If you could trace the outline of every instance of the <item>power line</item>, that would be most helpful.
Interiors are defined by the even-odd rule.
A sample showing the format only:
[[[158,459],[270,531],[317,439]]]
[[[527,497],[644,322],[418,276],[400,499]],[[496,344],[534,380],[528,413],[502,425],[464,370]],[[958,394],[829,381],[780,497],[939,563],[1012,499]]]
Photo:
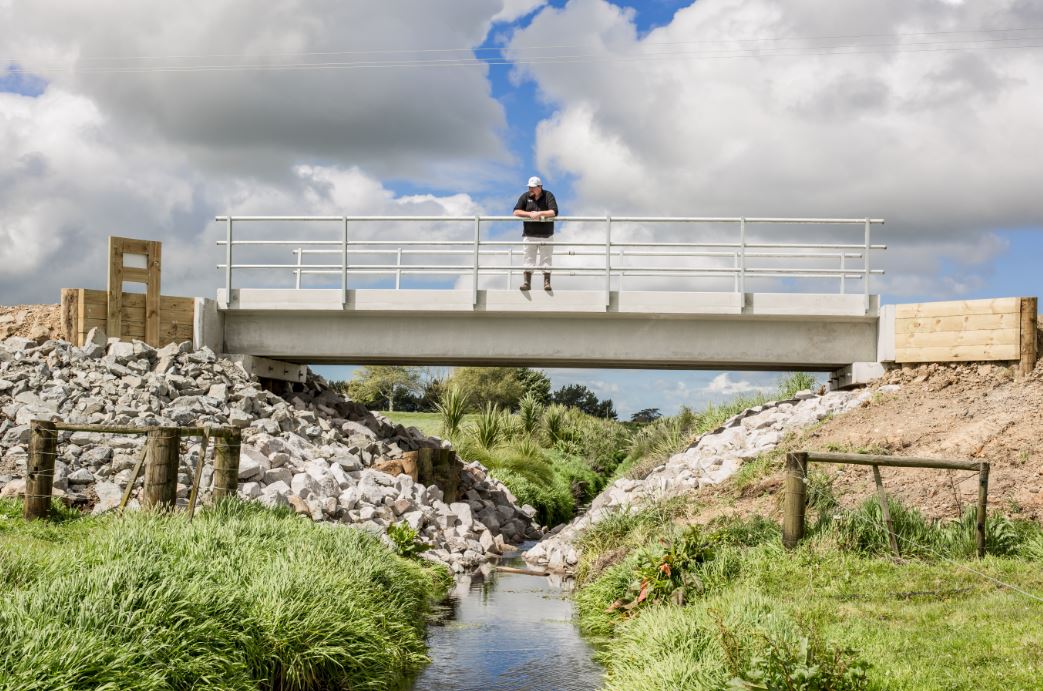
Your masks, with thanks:
[[[240,53],[217,53],[156,56],[152,55],[124,56],[77,56],[78,61],[167,60],[227,58],[290,57],[346,55],[441,53],[462,52],[477,53],[500,52],[508,49],[514,51],[539,50],[558,48],[584,48],[590,45],[579,43],[563,43],[508,47],[412,48],[367,49],[270,53],[262,56]],[[906,32],[891,34],[846,34],[762,37],[643,42],[641,46],[666,46],[796,41],[851,40],[874,38],[900,39],[928,36],[950,36],[962,34],[987,34],[1043,31],[1042,27],[1018,27],[917,32]],[[5,58],[6,62],[18,62],[18,58]]]
[[[584,44],[550,44],[539,46],[468,48],[387,49],[274,53],[261,56],[229,53],[187,55],[85,56],[76,59],[93,61],[116,60],[152,60],[175,59],[290,57],[299,56],[469,52],[476,56],[440,59],[344,61],[335,63],[262,64],[246,65],[204,65],[79,67],[53,66],[36,69],[71,70],[82,72],[123,71],[209,71],[246,70],[354,68],[358,66],[383,67],[485,65],[525,64],[527,60],[591,58],[605,58],[600,53],[522,56],[512,59],[481,58],[477,53],[543,50],[555,48],[590,48]],[[889,42],[832,46],[781,46],[722,48],[733,52],[720,55],[697,52],[645,53],[652,55],[696,55],[712,58],[783,55],[790,56],[789,50],[799,55],[833,54],[806,51],[830,49],[858,55],[857,48],[925,46],[985,45],[1019,41],[1039,41],[1043,36],[1012,35],[981,39],[962,39],[914,43],[906,43],[899,40],[921,36],[968,34],[982,33],[986,34],[1043,31],[1043,27],[1023,27],[1017,28],[911,32],[894,34],[873,33],[808,36],[778,36],[766,38],[641,43],[638,48],[666,46],[737,44],[796,41],[843,41],[887,38]],[[17,64],[19,58],[7,58],[8,63]],[[13,66],[7,70],[19,72],[25,69]]]
[[[1000,44],[1001,39],[977,41],[936,42],[916,44],[875,44],[865,51],[862,46],[836,47],[829,49],[784,48],[746,49],[740,52],[721,53],[687,52],[659,52],[625,56],[621,55],[574,54],[508,59],[435,59],[404,61],[365,61],[202,65],[83,67],[56,68],[50,71],[90,74],[181,73],[212,72],[255,72],[436,67],[501,66],[551,64],[588,64],[649,61],[660,59],[704,60],[861,55],[954,52],[969,52],[974,45],[979,49],[991,51],[1042,48],[1043,43],[1025,43],[1018,45]],[[9,72],[34,74],[43,68],[30,69],[14,66],[7,68]],[[1039,41],[1042,37],[1016,39],[1024,41]]]

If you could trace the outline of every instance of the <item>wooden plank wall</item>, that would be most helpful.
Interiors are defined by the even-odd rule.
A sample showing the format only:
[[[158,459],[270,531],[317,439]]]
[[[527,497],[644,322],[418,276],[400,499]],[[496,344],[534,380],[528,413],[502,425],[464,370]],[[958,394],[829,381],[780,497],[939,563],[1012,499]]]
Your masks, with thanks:
[[[146,336],[146,304],[148,297],[144,294],[122,292],[120,302],[121,341],[141,340],[158,348],[172,342],[192,341],[194,333],[194,298],[159,296],[157,335],[154,340]],[[91,328],[98,327],[108,334],[107,326],[109,322],[109,294],[106,290],[64,289],[62,293],[62,315],[66,338],[77,345],[81,345]]]
[[[1023,301],[1032,301],[1031,316],[1035,316],[1035,298],[1000,298],[994,299],[896,305],[895,334],[895,355],[897,363],[988,361],[1015,361],[1023,359],[1022,331],[1030,328],[1035,332],[1035,318],[1030,326],[1023,317]]]

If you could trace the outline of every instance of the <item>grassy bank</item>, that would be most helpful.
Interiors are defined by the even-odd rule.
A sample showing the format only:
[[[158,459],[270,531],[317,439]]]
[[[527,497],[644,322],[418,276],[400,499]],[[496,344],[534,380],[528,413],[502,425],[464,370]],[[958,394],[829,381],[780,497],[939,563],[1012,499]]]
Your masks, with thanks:
[[[1006,582],[1038,596],[1043,592],[1043,533],[1038,525],[995,518],[989,524],[989,556],[981,562],[973,558],[973,519],[939,526],[896,504],[891,508],[908,561],[892,561],[874,502],[842,516],[823,512],[809,539],[795,552],[782,551],[778,527],[762,519],[718,522],[705,527],[685,525],[691,505],[678,501],[651,507],[635,515],[618,515],[594,527],[585,538],[577,600],[582,630],[599,641],[609,689],[1000,689],[1037,687],[1043,671],[1043,601],[997,584]]]
[[[324,526],[254,504],[230,502],[202,513],[189,525],[183,515],[134,514],[88,518],[61,510],[58,521],[24,523],[17,503],[0,502],[0,689],[102,688],[127,689],[211,688],[220,689],[390,689],[425,662],[424,615],[448,587],[447,572],[394,556],[377,538],[353,529]]]

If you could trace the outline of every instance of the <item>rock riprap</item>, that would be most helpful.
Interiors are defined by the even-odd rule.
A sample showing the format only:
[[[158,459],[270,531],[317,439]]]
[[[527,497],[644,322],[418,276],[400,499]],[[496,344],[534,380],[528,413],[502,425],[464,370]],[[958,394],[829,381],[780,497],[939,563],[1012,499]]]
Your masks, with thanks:
[[[243,429],[238,495],[271,506],[288,506],[314,520],[350,524],[382,535],[390,524],[406,521],[433,548],[424,554],[450,565],[456,573],[470,570],[507,546],[540,536],[531,506],[518,507],[515,497],[478,463],[461,463],[441,440],[391,422],[330,388],[323,378],[310,373],[301,390],[281,396],[266,390],[236,362],[183,342],[156,349],[140,342],[109,342],[95,330],[80,348],[63,341],[10,337],[0,345],[0,494],[15,497],[23,488],[32,419],[57,420],[73,423],[142,426],[234,426]],[[143,437],[78,432],[61,433],[53,483],[57,494],[101,512],[117,507],[141,450]],[[193,439],[181,456],[177,492],[179,504],[186,503],[201,446]],[[445,481],[424,483],[416,460],[421,449],[430,449],[439,463],[431,476]],[[213,467],[208,457],[202,471],[202,496],[205,501],[212,483]]]
[[[830,415],[841,413],[859,406],[872,395],[868,390],[850,392],[838,391],[819,396],[809,391],[797,393],[794,399],[768,403],[748,409],[730,418],[719,428],[701,436],[685,451],[671,457],[642,479],[619,478],[594,499],[588,511],[571,522],[554,530],[524,555],[525,561],[554,571],[570,571],[579,561],[579,551],[575,543],[583,532],[612,513],[622,510],[634,510],[655,501],[691,492],[702,486],[720,483],[735,473],[743,462],[774,449],[788,432],[804,428]]]

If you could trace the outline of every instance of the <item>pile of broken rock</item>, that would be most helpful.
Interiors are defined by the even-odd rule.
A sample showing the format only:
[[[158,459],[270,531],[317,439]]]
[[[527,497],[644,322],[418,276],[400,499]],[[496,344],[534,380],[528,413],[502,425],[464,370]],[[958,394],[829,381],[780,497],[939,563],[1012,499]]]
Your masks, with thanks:
[[[511,545],[540,536],[531,506],[519,507],[511,492],[476,463],[464,464],[448,453],[451,480],[444,489],[417,474],[416,450],[449,446],[412,428],[404,428],[348,399],[310,372],[306,383],[281,396],[266,390],[235,361],[220,357],[206,347],[195,351],[188,342],[155,349],[141,342],[108,341],[95,330],[80,348],[63,341],[11,337],[0,344],[0,497],[22,494],[32,420],[59,420],[72,423],[141,426],[234,426],[242,429],[239,495],[269,506],[289,506],[317,521],[347,524],[382,535],[390,524],[406,521],[433,548],[424,554],[464,573]],[[62,432],[54,479],[55,493],[70,502],[92,506],[95,514],[116,508],[144,444],[141,437],[79,432]],[[201,446],[191,439],[181,457],[177,491],[180,503],[185,503]],[[205,501],[214,474],[208,453],[202,472],[202,496]]]

